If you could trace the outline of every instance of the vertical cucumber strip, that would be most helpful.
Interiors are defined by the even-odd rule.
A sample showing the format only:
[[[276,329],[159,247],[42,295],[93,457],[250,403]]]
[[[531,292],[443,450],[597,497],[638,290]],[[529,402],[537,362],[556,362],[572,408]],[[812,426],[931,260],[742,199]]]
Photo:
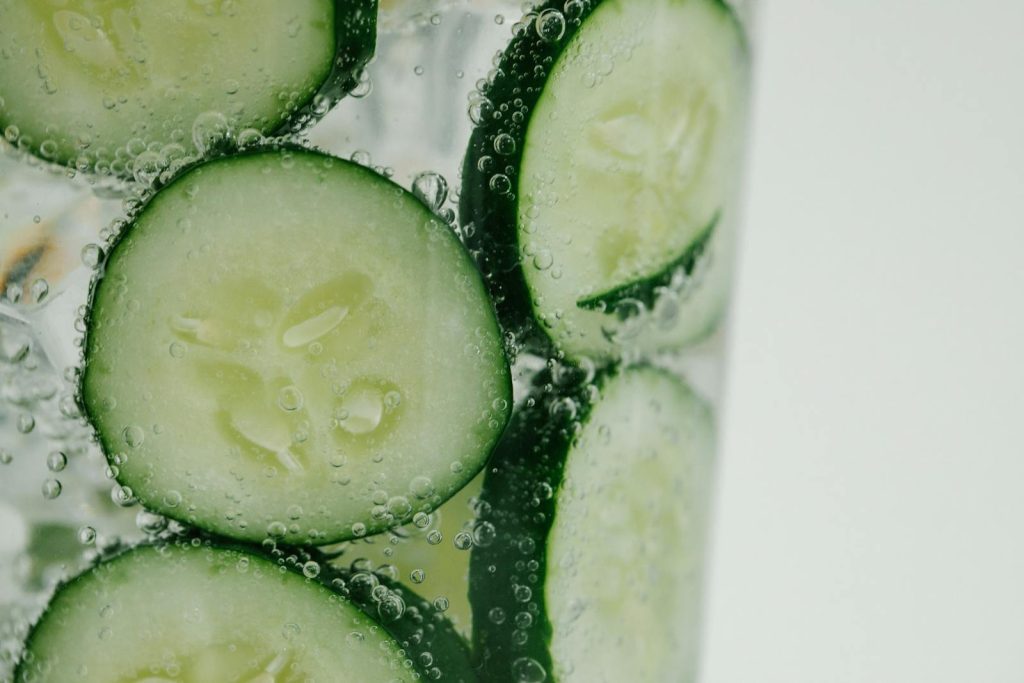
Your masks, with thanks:
[[[46,159],[90,171],[140,177],[177,158],[194,153],[228,135],[250,129],[265,135],[309,117],[311,108],[323,111],[356,82],[356,74],[372,55],[375,43],[376,0],[251,0],[241,3],[164,0],[143,3],[132,0],[0,0],[0,132],[12,141]]]
[[[599,381],[597,399],[539,394],[515,420],[488,467],[484,485],[481,523],[491,523],[497,535],[493,545],[474,548],[471,563],[470,596],[473,607],[474,647],[479,666],[488,681],[548,680],[561,682],[692,681],[695,674],[700,574],[703,557],[705,518],[714,432],[710,408],[684,384],[664,371],[642,366],[609,375]]]
[[[429,512],[462,488],[481,468],[505,427],[511,407],[511,379],[493,310],[474,264],[451,230],[413,196],[376,173],[352,163],[303,150],[277,150],[225,158],[196,166],[156,194],[118,239],[95,287],[88,316],[81,400],[120,483],[151,510],[226,536],[254,542],[270,536],[291,543],[328,543],[369,535],[412,520],[417,512]]]
[[[125,683],[291,683],[344,680],[389,683],[432,679],[423,663],[434,659],[432,650],[451,663],[454,676],[433,677],[437,680],[463,680],[456,654],[464,649],[457,641],[442,643],[442,636],[453,635],[442,624],[418,623],[421,605],[405,606],[399,589],[392,589],[385,598],[403,603],[386,620],[370,618],[363,608],[320,583],[267,558],[241,550],[185,543],[179,546],[142,546],[95,566],[59,589],[31,632],[14,678],[17,683],[63,683],[80,680]],[[431,642],[431,649],[407,645],[415,640]]]
[[[461,213],[507,327],[530,342],[542,333],[568,356],[617,357],[626,345],[648,352],[674,349],[702,335],[722,312],[711,306],[686,306],[701,284],[692,271],[730,264],[732,238],[718,235],[733,228],[748,85],[748,49],[739,22],[722,0],[594,0],[570,5],[547,2],[509,45],[479,105],[480,122],[472,136],[463,169]],[[708,286],[727,287],[728,279],[708,278]],[[724,295],[701,297],[724,303]]]

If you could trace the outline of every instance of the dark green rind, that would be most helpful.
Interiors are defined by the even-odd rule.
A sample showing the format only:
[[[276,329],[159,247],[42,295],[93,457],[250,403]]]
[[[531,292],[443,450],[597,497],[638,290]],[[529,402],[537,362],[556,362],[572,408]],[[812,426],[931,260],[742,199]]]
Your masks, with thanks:
[[[466,243],[476,258],[492,296],[501,322],[517,346],[551,356],[556,351],[535,316],[532,300],[520,261],[520,246],[518,237],[516,192],[526,133],[531,114],[543,90],[549,72],[591,12],[600,4],[601,0],[582,0],[580,16],[567,19],[565,33],[559,41],[550,42],[540,39],[531,20],[509,43],[492,78],[482,93],[492,105],[472,132],[463,164],[459,212]],[[500,155],[495,151],[494,140],[500,134],[510,135],[516,143],[511,155]],[[490,188],[491,176],[502,172],[511,182],[511,190],[504,194]],[[538,14],[547,9],[564,10],[563,0],[550,0],[534,10]],[[490,157],[492,166],[481,171],[481,160]],[[519,123],[513,119],[516,113],[523,118]]]
[[[435,610],[430,603],[398,582],[376,578],[393,593],[401,596],[406,605],[404,613],[396,619],[386,620],[381,617],[372,593],[352,589],[352,574],[328,570],[311,579],[302,574],[302,564],[311,559],[317,561],[320,567],[329,568],[327,560],[317,555],[310,555],[301,549],[281,548],[264,549],[201,535],[195,535],[175,542],[182,547],[186,544],[228,553],[250,557],[280,566],[312,583],[324,587],[350,602],[391,636],[406,652],[414,667],[425,680],[437,680],[455,683],[476,683],[467,645],[448,620]],[[101,561],[57,587],[47,606],[29,632],[14,672],[14,682],[29,683],[34,680],[26,655],[33,651],[33,642],[52,609],[53,601],[72,585],[84,584],[141,549],[162,547],[160,543],[146,543],[122,551]],[[429,652],[434,663],[424,667],[422,656]],[[430,671],[432,667],[439,669],[440,677]]]
[[[493,543],[486,546],[474,545],[470,559],[469,594],[473,612],[473,642],[474,662],[481,680],[496,683],[519,683],[513,672],[514,663],[521,658],[531,658],[551,674],[552,662],[548,648],[552,632],[544,604],[546,540],[555,516],[556,504],[554,495],[562,481],[563,469],[577,429],[588,417],[593,402],[585,382],[566,389],[555,388],[545,372],[517,414],[487,466],[481,499],[479,523],[492,523],[497,533]],[[531,623],[523,628],[516,627],[516,616],[524,612],[529,614]],[[594,381],[598,388],[615,373],[613,369]],[[495,623],[493,610],[501,610],[504,616],[500,623]],[[531,593],[524,602],[524,587]]]
[[[653,307],[659,295],[659,290],[669,285],[678,274],[689,275],[697,265],[713,235],[722,213],[718,211],[710,222],[686,249],[659,272],[639,280],[578,301],[577,306],[583,309],[605,311],[613,309],[626,300],[638,300],[649,309]]]
[[[577,17],[566,16],[566,31],[558,41],[550,42],[539,37],[532,20],[509,43],[492,78],[483,91],[493,113],[474,128],[463,163],[459,214],[465,235],[464,240],[477,260],[493,299],[503,327],[520,348],[551,356],[560,354],[538,317],[521,263],[518,229],[518,178],[530,119],[553,66],[591,13],[601,4],[602,0],[580,0],[582,9]],[[718,6],[733,19],[744,47],[748,47],[747,37],[734,11],[725,0],[706,0]],[[510,135],[516,144],[510,155],[497,154],[493,143],[499,134]],[[490,178],[497,173],[504,173],[511,182],[511,190],[504,194],[490,188]],[[549,0],[534,9],[534,16],[549,8],[564,12],[565,4],[562,0]],[[491,167],[481,171],[480,164],[484,156],[492,159]],[[664,271],[639,282],[657,279]],[[522,121],[514,121],[513,114],[522,114]]]
[[[373,57],[376,48],[377,30],[378,0],[335,0],[335,31],[337,51],[334,56],[330,72],[317,91],[297,111],[293,113],[274,131],[273,135],[284,135],[297,132],[315,123],[359,84],[361,71]]]
[[[333,0],[336,50],[328,69],[326,64],[320,85],[310,91],[307,98],[293,111],[282,111],[277,119],[264,126],[262,132],[271,137],[278,137],[296,133],[314,124],[353,89],[358,84],[361,71],[372,58],[376,50],[378,0]],[[60,154],[52,158],[43,156],[38,148],[30,143],[19,140],[15,145],[19,151],[28,153],[46,162],[62,166],[72,166],[75,160]],[[12,123],[3,117],[3,109],[0,107],[0,133]],[[124,173],[118,175],[125,180],[133,178],[130,165],[126,165]],[[220,152],[231,151],[222,148]]]
[[[369,617],[379,623],[406,651],[426,680],[435,680],[453,683],[478,683],[468,645],[449,620],[429,601],[397,581],[370,571],[339,570],[330,564],[330,558],[318,553],[314,556],[325,571],[321,575],[331,588],[354,603]],[[396,595],[406,605],[402,616],[396,619],[389,618],[388,604]]]
[[[107,246],[106,259],[91,283],[84,319],[85,331],[82,343],[84,354],[75,394],[76,405],[80,413],[91,425],[104,455],[110,465],[116,465],[113,458],[118,451],[114,444],[115,434],[105,434],[91,406],[95,399],[90,394],[88,387],[90,360],[96,352],[94,335],[90,334],[95,325],[95,304],[105,282],[104,275],[107,264],[117,257],[118,251],[137,222],[151,205],[159,200],[162,194],[196,170],[213,163],[226,163],[249,156],[273,152],[312,155],[362,169],[368,179],[385,184],[395,190],[414,196],[406,190],[379,174],[358,164],[291,143],[272,143],[249,148],[241,152],[203,159],[184,166],[166,181],[160,181],[144,203],[128,216],[124,227]],[[226,535],[222,529],[215,528],[204,520],[182,512],[188,505],[180,505],[175,508],[164,505],[160,496],[148,497],[143,490],[133,487],[131,482],[123,480],[119,473],[115,480],[121,485],[129,487],[139,502],[147,509],[214,535]],[[488,450],[493,451],[512,417],[513,396],[511,367],[506,357],[505,388],[503,393],[506,400],[505,423]],[[351,540],[350,534],[317,538],[317,545]],[[459,489],[442,492],[433,508],[438,507],[457,493]],[[462,249],[468,268],[475,269],[475,263],[467,251]],[[482,470],[490,454],[480,459],[480,466],[470,474],[474,476]],[[411,512],[409,519],[396,520],[392,527],[411,521]],[[423,209],[430,218],[437,218],[424,204]],[[452,233],[454,243],[459,241]]]

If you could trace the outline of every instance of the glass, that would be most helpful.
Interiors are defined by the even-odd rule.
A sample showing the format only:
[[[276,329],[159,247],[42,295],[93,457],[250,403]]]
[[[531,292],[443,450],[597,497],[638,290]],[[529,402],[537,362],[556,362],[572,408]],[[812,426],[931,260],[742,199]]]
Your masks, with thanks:
[[[355,600],[356,584],[389,585],[411,607],[416,593],[428,601],[415,617],[449,625],[464,638],[479,681],[691,681],[697,678],[702,579],[734,251],[749,82],[749,1],[725,7],[720,0],[584,0],[539,4],[492,0],[380,0],[374,56],[344,98],[288,140],[367,167],[410,191],[457,235],[477,264],[501,325],[514,387],[510,426],[479,474],[427,512],[391,515],[389,530],[310,544],[270,529],[248,551],[314,577]],[[0,341],[0,681],[12,677],[30,630],[60,582],[139,544],[180,544],[208,536],[119,481],[117,453],[104,454],[80,401],[91,282],[102,275],[111,246],[158,184],[182,170],[182,165],[130,173],[73,169],[43,160],[0,107]],[[426,680],[461,680],[432,653],[396,636],[410,671]],[[185,650],[154,674],[122,680],[191,681]],[[364,602],[389,633],[388,593],[372,589]],[[247,144],[231,131],[210,156],[233,154]],[[304,680],[302,671],[267,671],[251,681]],[[93,632],[80,635],[82,648],[100,646]],[[676,20],[695,33],[673,34]],[[9,57],[0,70],[25,67]],[[608,8],[622,12],[623,30]]]

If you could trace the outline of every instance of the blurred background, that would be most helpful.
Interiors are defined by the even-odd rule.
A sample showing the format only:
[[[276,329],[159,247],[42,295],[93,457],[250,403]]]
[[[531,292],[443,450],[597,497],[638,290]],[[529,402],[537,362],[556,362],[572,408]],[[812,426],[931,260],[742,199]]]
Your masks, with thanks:
[[[741,277],[735,303],[725,451],[720,461],[716,535],[705,659],[705,683],[1024,682],[1024,347],[1024,39],[1024,4],[1016,0],[769,0],[758,7],[758,85]]]

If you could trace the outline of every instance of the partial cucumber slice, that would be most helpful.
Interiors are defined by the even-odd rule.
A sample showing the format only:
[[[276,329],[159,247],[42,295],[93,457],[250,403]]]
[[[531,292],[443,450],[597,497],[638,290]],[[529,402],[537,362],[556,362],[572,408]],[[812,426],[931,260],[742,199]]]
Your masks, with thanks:
[[[541,394],[514,422],[489,465],[484,486],[481,523],[491,524],[496,532],[495,543],[472,550],[470,596],[474,611],[474,649],[488,681],[549,680],[561,682],[692,681],[695,675],[700,586],[709,475],[715,440],[710,408],[677,378],[660,370],[642,366],[599,379],[598,399]]]
[[[314,109],[322,113],[356,82],[356,74],[372,55],[375,43],[376,0],[252,0],[242,3],[165,0],[150,3],[127,0],[0,0],[0,133],[41,157],[84,170],[142,177],[170,162],[245,130],[265,135],[308,117]]]
[[[154,196],[116,243],[95,288],[89,316],[81,399],[120,483],[150,509],[224,535],[250,541],[279,536],[291,543],[326,543],[377,533],[435,508],[461,488],[480,470],[509,419],[512,383],[497,324],[478,272],[452,231],[413,196],[369,169],[309,151],[282,149],[217,160],[192,169]]]
[[[685,305],[699,285],[691,277],[699,253],[712,261],[706,268],[729,265],[732,237],[710,238],[734,227],[748,84],[748,53],[742,29],[729,8],[719,0],[602,0],[572,4],[578,9],[565,15],[562,2],[548,2],[510,44],[479,107],[480,123],[474,133],[463,170],[462,214],[507,326],[528,339],[539,329],[568,356],[617,357],[626,346],[647,352],[674,349],[702,335],[722,311]]]
[[[19,683],[63,683],[80,680],[125,683],[290,683],[344,680],[387,683],[428,679],[424,653],[434,659],[429,649],[414,647],[407,651],[409,637],[395,636],[393,628],[325,586],[264,557],[244,551],[184,543],[178,546],[136,548],[94,567],[59,589],[30,635],[14,679]],[[391,621],[416,629],[452,662],[452,652],[464,651],[459,643],[444,644],[435,636],[445,629],[413,624],[413,618],[400,614]],[[453,677],[440,680],[466,680],[453,664]]]

